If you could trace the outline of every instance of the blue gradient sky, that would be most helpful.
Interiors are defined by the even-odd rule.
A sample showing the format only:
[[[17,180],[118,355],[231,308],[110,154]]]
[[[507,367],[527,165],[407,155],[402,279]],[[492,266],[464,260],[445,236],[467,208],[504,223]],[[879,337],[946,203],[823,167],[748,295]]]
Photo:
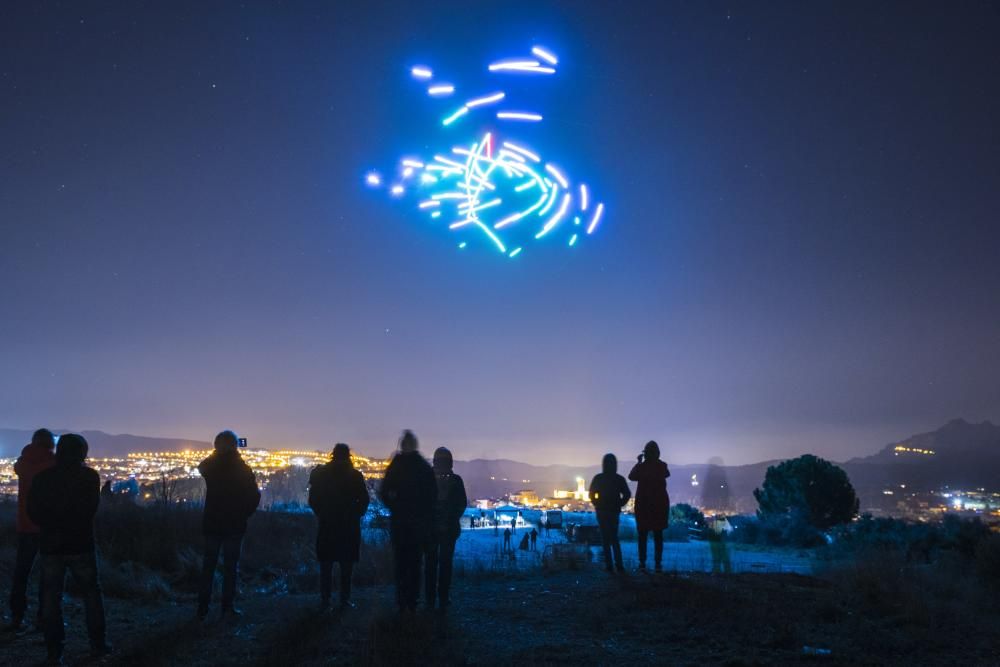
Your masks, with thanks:
[[[0,18],[0,426],[30,428],[42,424],[206,439],[230,425],[260,445],[327,446],[342,439],[371,454],[390,451],[401,427],[414,428],[428,447],[447,443],[459,458],[506,457],[538,463],[596,461],[605,450],[629,454],[654,437],[678,463],[722,456],[729,464],[810,452],[842,460],[957,417],[1000,418],[1000,129],[1000,16],[990,3],[647,3],[130,3],[6,4]],[[602,231],[574,248],[540,246],[513,261],[480,250],[457,252],[454,239],[412,210],[360,186],[367,168],[388,166],[403,153],[431,153],[454,142],[437,125],[441,110],[407,76],[408,65],[426,61],[465,89],[490,88],[485,62],[519,52],[543,43],[561,55],[560,75],[528,92],[547,121],[522,136],[589,182],[609,208]]]

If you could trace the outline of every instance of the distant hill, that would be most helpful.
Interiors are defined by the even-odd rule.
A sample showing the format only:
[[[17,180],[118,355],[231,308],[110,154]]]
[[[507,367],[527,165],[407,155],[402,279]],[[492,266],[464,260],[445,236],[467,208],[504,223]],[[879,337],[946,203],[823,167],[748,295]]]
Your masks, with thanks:
[[[187,449],[211,449],[212,445],[208,442],[180,439],[139,436],[127,434],[110,434],[100,431],[82,431],[81,434],[87,439],[92,457],[123,457],[130,452],[153,451],[181,451]],[[0,429],[0,457],[14,457],[19,455],[22,448],[30,442],[33,430]],[[52,429],[56,434],[70,432],[70,429]]]
[[[860,496],[862,507],[879,505],[881,490],[903,484],[912,490],[926,491],[949,487],[956,489],[972,489],[981,487],[996,490],[1000,485],[1000,427],[988,421],[976,424],[956,418],[935,431],[915,435],[901,441],[887,445],[874,455],[850,460],[843,465]]]
[[[881,491],[903,484],[912,490],[927,491],[949,486],[955,488],[1000,488],[1000,427],[987,421],[977,424],[956,418],[935,431],[918,434],[886,446],[871,456],[855,458],[842,464],[861,498],[862,507],[877,507],[886,502]],[[475,459],[455,462],[455,470],[465,481],[470,498],[495,498],[523,489],[532,489],[541,496],[550,496],[555,489],[575,489],[577,477],[583,477],[587,484],[599,470],[598,461],[592,466],[545,465],[539,466],[508,460]],[[763,482],[767,468],[778,461],[766,461],[747,465],[672,464],[668,487],[672,501],[720,506],[720,500],[735,511],[750,512],[757,507],[751,492]],[[113,435],[98,431],[84,431],[94,456],[124,456],[127,452],[148,451],[173,451],[211,448],[210,442],[139,436],[127,434]],[[31,431],[0,429],[0,457],[15,457],[31,438]],[[635,461],[619,461],[620,474],[626,475]]]
[[[1000,427],[987,421],[978,424],[970,423],[962,419],[954,419],[935,431],[914,435],[907,439],[887,445],[874,455],[850,460],[849,464],[865,463],[874,464],[897,464],[918,465],[933,461],[939,463],[944,460],[962,459],[977,464],[984,459],[1000,459]]]

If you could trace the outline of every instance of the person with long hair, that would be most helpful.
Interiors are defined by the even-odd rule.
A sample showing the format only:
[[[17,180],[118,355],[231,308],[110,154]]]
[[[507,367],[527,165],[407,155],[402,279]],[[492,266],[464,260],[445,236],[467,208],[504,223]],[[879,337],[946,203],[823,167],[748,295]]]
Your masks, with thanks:
[[[351,607],[351,583],[354,563],[358,562],[361,542],[361,521],[371,501],[362,473],[353,467],[349,445],[339,442],[333,449],[331,461],[314,469],[310,475],[308,502],[318,520],[316,552],[320,565],[321,606],[324,610],[329,607],[332,588],[332,570],[334,561],[339,564],[340,576],[339,600],[341,608]]]
[[[669,498],[667,490],[666,481],[670,474],[667,464],[660,459],[660,450],[658,444],[651,440],[645,446],[642,454],[638,455],[637,462],[628,475],[629,480],[637,482],[635,497],[635,512],[638,540],[639,568],[645,570],[647,560],[647,537],[652,534],[654,545],[654,562],[656,571],[662,571],[663,541],[663,534],[668,525],[669,515]]]

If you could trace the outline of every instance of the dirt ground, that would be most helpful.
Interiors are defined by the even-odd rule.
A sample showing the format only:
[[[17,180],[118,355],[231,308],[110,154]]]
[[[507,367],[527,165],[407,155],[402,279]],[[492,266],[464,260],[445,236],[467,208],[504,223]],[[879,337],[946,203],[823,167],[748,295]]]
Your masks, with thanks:
[[[794,574],[736,574],[727,576],[693,573],[608,575],[595,564],[576,570],[467,575],[456,581],[450,612],[422,611],[402,616],[394,609],[392,588],[384,585],[358,588],[355,609],[318,613],[313,595],[244,594],[240,602],[245,615],[237,621],[221,620],[214,611],[205,624],[194,621],[194,599],[146,602],[108,598],[109,638],[117,653],[101,665],[255,665],[388,664],[525,665],[564,664],[725,664],[732,665],[810,663],[841,664],[998,664],[1000,657],[998,637],[972,630],[963,639],[939,634],[919,620],[887,610],[861,609],[828,580]],[[77,600],[67,599],[68,664],[98,664],[88,660],[82,608]],[[45,656],[39,635],[29,634],[0,644],[0,663],[14,665],[36,664]]]

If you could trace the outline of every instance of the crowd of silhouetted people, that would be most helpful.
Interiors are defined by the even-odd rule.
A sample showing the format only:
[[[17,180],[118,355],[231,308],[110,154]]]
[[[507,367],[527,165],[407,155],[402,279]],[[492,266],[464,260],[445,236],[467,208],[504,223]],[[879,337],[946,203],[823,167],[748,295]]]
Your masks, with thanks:
[[[14,466],[18,479],[17,552],[10,597],[11,622],[6,630],[18,633],[25,629],[28,579],[37,556],[42,555],[36,627],[44,633],[49,664],[61,664],[65,635],[61,604],[67,570],[82,593],[92,656],[100,658],[113,652],[106,638],[104,604],[99,581],[93,522],[102,496],[110,496],[110,486],[102,487],[98,473],[85,464],[89,445],[79,434],[66,434],[56,439],[49,430],[38,429]],[[377,495],[389,512],[397,604],[402,612],[415,611],[423,585],[425,608],[445,610],[449,605],[455,547],[461,531],[460,520],[469,503],[462,478],[454,473],[452,453],[442,446],[435,450],[430,465],[419,451],[416,435],[404,430],[397,452],[387,467]],[[239,437],[229,429],[216,435],[213,453],[197,466],[206,486],[202,523],[204,547],[196,615],[201,621],[208,617],[217,567],[221,555],[223,576],[220,604],[222,616],[240,616],[236,603],[238,567],[248,522],[262,498],[254,473],[239,453]],[[330,462],[316,467],[310,474],[308,502],[317,518],[316,556],[319,563],[321,609],[331,607],[334,563],[339,569],[339,607],[351,608],[351,576],[360,554],[362,520],[371,501],[363,474],[353,467],[350,448],[341,442],[334,447]],[[635,510],[639,540],[639,568],[646,569],[647,537],[653,534],[655,570],[662,568],[663,532],[667,526],[669,502],[665,482],[670,473],[655,442],[650,441],[628,476],[637,483]],[[617,473],[617,458],[607,453],[590,487],[590,497],[597,514],[607,571],[624,570],[618,533],[620,513],[632,495],[624,478]],[[537,529],[523,534],[519,549],[537,549]],[[504,551],[511,551],[516,517],[504,531]]]

